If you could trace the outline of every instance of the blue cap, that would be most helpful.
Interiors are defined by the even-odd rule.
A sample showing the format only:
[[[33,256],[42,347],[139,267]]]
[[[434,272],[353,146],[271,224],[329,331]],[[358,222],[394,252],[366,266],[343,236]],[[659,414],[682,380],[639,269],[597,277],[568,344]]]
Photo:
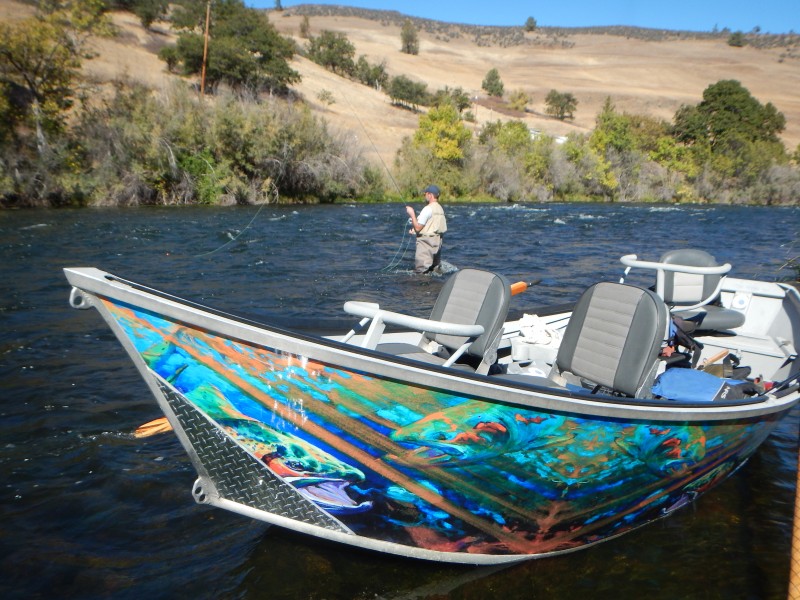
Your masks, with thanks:
[[[434,185],[430,185],[423,190],[423,194],[431,193],[436,197],[438,198],[440,194],[440,190],[438,186]]]

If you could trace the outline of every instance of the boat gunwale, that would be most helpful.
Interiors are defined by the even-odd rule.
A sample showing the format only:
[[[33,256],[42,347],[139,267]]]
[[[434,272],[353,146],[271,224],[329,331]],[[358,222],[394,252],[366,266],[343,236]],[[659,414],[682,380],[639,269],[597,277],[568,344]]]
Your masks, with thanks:
[[[306,357],[314,361],[372,376],[412,382],[416,385],[532,409],[608,419],[623,419],[636,421],[691,422],[738,420],[762,417],[788,410],[800,400],[795,393],[779,398],[769,394],[737,402],[681,403],[665,400],[611,397],[554,388],[488,375],[482,375],[403,358],[324,337],[287,329],[218,310],[114,275],[93,267],[63,269],[71,285],[80,291],[115,300],[248,344],[253,344]]]

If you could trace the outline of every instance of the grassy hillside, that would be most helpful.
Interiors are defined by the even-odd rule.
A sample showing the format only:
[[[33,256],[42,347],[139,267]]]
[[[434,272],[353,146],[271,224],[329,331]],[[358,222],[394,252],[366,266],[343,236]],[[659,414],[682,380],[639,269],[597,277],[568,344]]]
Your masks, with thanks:
[[[738,79],[761,103],[772,102],[788,119],[783,138],[789,150],[800,144],[800,56],[800,36],[771,36],[763,49],[749,45],[739,49],[727,45],[727,35],[695,34],[625,28],[583,29],[545,29],[525,34],[521,28],[480,27],[443,24],[416,18],[420,41],[420,51],[417,57],[400,53],[400,30],[405,17],[391,12],[302,6],[280,12],[270,12],[270,18],[279,30],[304,45],[299,33],[302,14],[310,14],[311,35],[327,30],[344,33],[355,46],[357,55],[365,54],[371,62],[385,61],[390,75],[404,74],[428,84],[430,91],[445,87],[461,87],[478,99],[475,111],[479,123],[507,117],[485,106],[481,82],[490,68],[498,68],[507,93],[520,88],[533,97],[528,114],[521,116],[531,127],[553,135],[590,131],[605,99],[610,96],[619,110],[652,115],[670,120],[681,105],[698,103],[706,86],[723,79]],[[400,110],[389,107],[385,95],[322,72],[316,66],[299,58],[296,67],[304,75],[298,90],[313,104],[321,88],[334,92],[335,105],[317,107],[333,122],[352,129],[358,135],[360,127],[354,115],[367,122],[382,155],[389,156],[417,122]],[[545,116],[545,96],[551,89],[574,94],[579,102],[574,121],[560,122]]]
[[[487,121],[510,118],[488,102],[480,84],[490,68],[498,68],[507,93],[521,88],[533,98],[528,113],[515,115],[531,127],[553,135],[590,131],[603,101],[610,96],[620,111],[653,115],[670,121],[680,105],[698,103],[706,86],[723,79],[737,79],[762,103],[771,102],[786,116],[787,126],[782,137],[790,152],[800,145],[800,36],[751,36],[751,43],[741,49],[727,45],[727,34],[704,34],[630,28],[541,29],[527,34],[521,28],[468,26],[413,19],[419,31],[420,51],[416,56],[400,53],[400,29],[406,17],[395,12],[304,5],[283,11],[269,11],[270,19],[280,32],[293,38],[301,48],[308,42],[299,35],[302,14],[310,15],[311,36],[326,30],[345,33],[360,55],[364,53],[373,64],[384,61],[390,75],[404,74],[426,83],[431,91],[445,87],[463,87],[475,100],[476,127]],[[304,78],[294,89],[333,126],[348,131],[368,155],[377,152],[386,164],[391,164],[402,139],[416,129],[418,116],[390,105],[384,93],[344,79],[299,56],[292,65]],[[113,16],[120,34],[115,38],[96,41],[97,57],[85,64],[86,73],[97,82],[123,77],[157,87],[171,77],[156,55],[160,47],[175,40],[167,25],[159,22],[146,32],[131,13],[118,13]],[[545,116],[545,95],[552,89],[572,93],[579,101],[574,121],[561,122]],[[0,0],[0,19],[11,20],[30,13],[30,7],[12,0]],[[332,93],[333,105],[318,100],[323,89]]]
[[[727,43],[730,32],[681,32],[624,27],[571,29],[542,28],[528,33],[521,27],[479,27],[411,18],[419,34],[419,54],[400,53],[401,26],[408,18],[396,12],[305,5],[282,11],[265,11],[279,32],[294,40],[299,52],[291,65],[303,79],[292,87],[292,95],[303,100],[334,132],[341,153],[365,156],[379,168],[391,170],[402,142],[418,128],[420,114],[392,105],[386,93],[339,76],[302,57],[309,36],[301,36],[301,24],[308,23],[307,35],[316,36],[326,30],[344,34],[355,47],[356,56],[365,56],[371,64],[382,64],[390,76],[404,75],[426,84],[429,91],[461,87],[473,101],[470,113],[476,118],[467,125],[476,131],[489,122],[513,119],[553,137],[590,132],[603,105],[609,98],[618,112],[655,117],[670,121],[681,106],[698,104],[705,89],[721,80],[738,80],[761,104],[771,103],[787,118],[782,140],[791,153],[800,145],[800,69],[800,35],[748,35],[746,47],[732,47]],[[137,83],[158,90],[174,90],[170,80],[177,79],[157,57],[158,50],[177,39],[168,23],[157,23],[146,31],[133,14],[120,12],[111,14],[117,36],[93,40],[95,58],[84,63],[89,105],[113,81],[129,82],[120,89],[133,89]],[[532,100],[524,111],[511,111],[504,101],[488,97],[481,88],[484,77],[491,69],[498,69],[507,95],[523,90]],[[573,96],[578,102],[573,118],[563,121],[547,116],[545,98],[553,90]],[[0,17],[6,22],[32,14],[31,6],[11,0],[0,0]],[[221,110],[220,102],[200,103],[205,111]],[[125,135],[124,128],[103,133],[99,139]],[[217,148],[217,162],[226,163],[231,155]],[[509,162],[503,166],[512,175],[523,170]],[[93,122],[102,123],[113,120],[109,115],[96,117]],[[666,198],[679,193],[672,180]],[[162,184],[148,181],[145,186],[152,192]],[[792,189],[782,197],[794,199],[797,195]],[[190,155],[197,150],[189,144],[184,150]],[[172,106],[161,113],[169,116],[176,110]],[[189,172],[189,178],[196,183],[199,174]],[[185,84],[182,93],[193,94]],[[589,196],[607,192],[588,191]],[[535,185],[550,185],[542,179]],[[406,171],[410,164],[404,156]]]

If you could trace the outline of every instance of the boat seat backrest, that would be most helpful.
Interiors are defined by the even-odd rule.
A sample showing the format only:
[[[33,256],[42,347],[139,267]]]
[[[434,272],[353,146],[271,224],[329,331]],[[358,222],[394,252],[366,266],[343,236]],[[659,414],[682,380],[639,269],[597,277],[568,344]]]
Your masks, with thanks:
[[[668,305],[691,305],[701,302],[713,295],[723,275],[704,275],[664,271],[663,298]],[[714,267],[719,266],[714,256],[704,251],[695,249],[680,249],[667,252],[661,257],[659,262],[667,264],[697,267]]]
[[[582,379],[628,396],[648,398],[655,373],[661,346],[668,334],[669,310],[663,301],[652,291],[629,285],[603,282],[586,289],[576,304],[562,340],[555,364],[556,373],[568,372]]]
[[[445,282],[430,315],[431,320],[464,324],[478,324],[484,326],[484,333],[472,342],[466,353],[483,359],[488,352],[495,352],[502,332],[503,324],[507,316],[511,293],[508,281],[501,275],[487,271],[467,268],[459,271]],[[442,334],[436,334],[429,337],[450,350],[456,349],[466,342],[469,338]]]
[[[657,277],[656,290],[671,308],[673,315],[693,324],[697,330],[712,331],[727,330],[743,326],[746,317],[742,312],[720,306],[718,302],[724,274],[694,274],[662,270]],[[666,253],[660,258],[661,263],[691,267],[705,267],[730,269],[730,265],[719,265],[714,257],[705,251],[694,249],[678,249]]]

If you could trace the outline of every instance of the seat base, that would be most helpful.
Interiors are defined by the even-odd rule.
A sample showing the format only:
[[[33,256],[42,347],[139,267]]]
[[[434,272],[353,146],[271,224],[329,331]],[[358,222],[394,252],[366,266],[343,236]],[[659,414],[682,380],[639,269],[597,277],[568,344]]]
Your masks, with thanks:
[[[673,312],[673,316],[679,317],[695,325],[695,330],[722,330],[733,329],[742,326],[745,321],[745,315],[738,311],[711,305],[707,305],[691,310]]]

